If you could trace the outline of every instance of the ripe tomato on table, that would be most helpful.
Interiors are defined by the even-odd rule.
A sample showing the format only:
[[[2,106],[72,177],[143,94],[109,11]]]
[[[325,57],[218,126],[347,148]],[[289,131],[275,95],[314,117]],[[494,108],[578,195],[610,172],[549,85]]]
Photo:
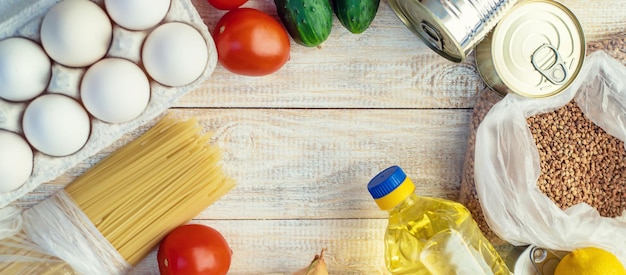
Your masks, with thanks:
[[[213,32],[213,38],[216,45],[219,63],[233,73],[249,76],[261,76],[273,73],[279,69],[290,59],[290,39],[288,33],[280,22],[262,11],[250,8],[239,8],[230,11],[223,15],[218,22]]]
[[[247,2],[247,0],[208,0],[208,3],[212,6],[217,9],[224,10],[229,10],[234,9],[239,7]]]
[[[160,275],[222,275],[227,274],[231,263],[231,259],[232,251],[224,237],[216,230],[208,226],[197,224],[186,224],[178,227],[171,231],[162,241],[158,249],[157,256]]]

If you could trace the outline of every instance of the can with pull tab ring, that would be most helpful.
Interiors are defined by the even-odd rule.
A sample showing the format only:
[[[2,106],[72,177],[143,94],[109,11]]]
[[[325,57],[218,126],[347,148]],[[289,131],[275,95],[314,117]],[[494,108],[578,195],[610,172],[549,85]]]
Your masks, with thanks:
[[[489,87],[503,96],[510,93],[532,98],[546,98],[564,91],[572,84],[582,67],[586,52],[586,44],[582,27],[573,13],[560,3],[548,0],[525,0],[515,5],[501,20],[491,33],[475,47],[476,63],[480,76]]]

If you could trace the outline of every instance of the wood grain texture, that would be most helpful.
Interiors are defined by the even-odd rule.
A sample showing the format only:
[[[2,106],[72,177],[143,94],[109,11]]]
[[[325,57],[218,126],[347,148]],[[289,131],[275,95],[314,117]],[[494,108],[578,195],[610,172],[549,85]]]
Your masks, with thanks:
[[[326,219],[324,220],[232,220],[193,221],[211,226],[222,232],[232,247],[233,253],[231,268],[228,273],[233,275],[256,274],[289,274],[309,264],[313,256],[323,248],[327,248],[325,258],[329,268],[329,274],[339,274],[343,275],[362,274],[372,275],[383,274],[388,274],[385,269],[383,254],[384,249],[382,240],[386,221],[381,219]],[[158,274],[156,253],[152,253],[131,271],[130,275]]]
[[[359,35],[350,34],[335,18],[331,35],[321,47],[307,48],[292,42],[291,60],[279,72],[263,77],[247,77],[235,75],[218,66],[210,80],[181,99],[170,111],[173,116],[184,118],[197,117],[205,129],[216,133],[213,141],[224,149],[223,165],[228,174],[237,180],[238,186],[218,202],[201,213],[193,222],[213,226],[225,235],[235,252],[230,274],[288,274],[306,265],[321,248],[326,247],[330,274],[386,274],[383,259],[383,238],[386,213],[378,209],[367,192],[366,185],[372,176],[389,165],[399,164],[413,179],[420,195],[457,199],[467,138],[469,118],[476,91],[485,88],[475,68],[473,55],[461,64],[447,61],[429,49],[401,23],[384,0],[370,29]],[[605,0],[600,3],[586,0],[562,0],[579,18],[589,41],[626,32],[626,0]],[[15,204],[27,207],[44,199],[65,186],[111,152],[142,134],[154,121],[118,139],[113,145],[85,161],[52,182],[41,186]],[[211,8],[205,0],[192,0],[210,30],[224,12]],[[154,252],[133,270],[132,274],[158,274]],[[245,6],[261,9],[276,18],[276,11],[272,0],[250,0]]]
[[[376,173],[392,164],[402,165],[417,185],[418,192],[424,195],[457,199],[467,137],[469,110],[359,110],[333,109],[323,110],[289,109],[268,110],[260,109],[202,109],[180,110],[170,111],[172,116],[181,118],[196,117],[204,128],[215,133],[214,142],[224,149],[223,164],[226,172],[238,182],[237,187],[197,218],[204,219],[318,219],[383,218],[385,213],[377,209],[366,189],[366,184]],[[27,204],[37,200],[36,194],[46,194],[50,188],[62,188],[106,155],[132,139],[134,135],[129,135],[106,150],[73,169],[55,181],[56,185],[47,187],[19,200],[18,204]],[[147,126],[137,131],[144,132]]]
[[[292,42],[291,59],[282,69],[272,75],[260,78],[239,76],[229,73],[220,66],[214,73],[215,78],[200,89],[191,93],[179,102],[180,106],[255,107],[261,106],[274,107],[334,108],[415,108],[434,107],[439,108],[468,107],[467,100],[473,96],[475,88],[484,86],[473,65],[473,57],[460,64],[450,62],[442,58],[427,47],[402,24],[385,1],[382,1],[377,15],[369,29],[359,35],[348,32],[335,17],[330,37],[319,48],[308,48]],[[201,3],[195,2],[209,29],[213,27],[222,13],[214,10]],[[267,12],[275,16],[275,7],[272,0],[250,1],[245,6],[254,7]]]
[[[241,107],[296,108],[471,108],[476,89],[485,87],[475,68],[473,53],[462,63],[454,63],[446,60],[432,51],[404,26],[390,8],[388,2],[383,0],[371,27],[360,35],[350,34],[339,22],[335,16],[330,38],[318,48],[308,48],[292,42],[291,59],[282,69],[271,75],[263,77],[248,77],[233,75],[219,65],[206,84],[184,97],[176,105],[180,107]],[[617,33],[626,31],[626,0],[605,0],[600,3],[590,2],[586,0],[562,0],[561,2],[576,14],[585,32],[587,40],[594,40]],[[193,0],[194,3],[209,29],[213,29],[223,12],[211,8],[205,0]],[[262,10],[276,17],[276,10],[272,0],[253,0],[243,6]]]

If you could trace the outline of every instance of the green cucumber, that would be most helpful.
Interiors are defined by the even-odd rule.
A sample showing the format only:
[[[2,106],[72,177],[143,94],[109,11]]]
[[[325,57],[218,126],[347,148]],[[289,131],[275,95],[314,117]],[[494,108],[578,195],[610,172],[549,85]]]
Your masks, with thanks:
[[[375,17],[379,6],[380,0],[333,0],[333,8],[337,17],[343,26],[352,33],[357,34],[364,32],[368,28]]]
[[[319,45],[329,37],[332,27],[333,20],[332,17],[332,9],[329,0],[274,0],[277,9],[277,13],[283,24],[292,38],[299,44],[309,47],[314,47]]]

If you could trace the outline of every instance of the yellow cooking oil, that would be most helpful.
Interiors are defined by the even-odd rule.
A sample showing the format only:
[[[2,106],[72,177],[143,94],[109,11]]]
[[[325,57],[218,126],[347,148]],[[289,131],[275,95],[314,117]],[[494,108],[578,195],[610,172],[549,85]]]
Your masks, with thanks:
[[[382,171],[369,182],[368,189],[378,206],[389,213],[388,224],[385,237],[385,261],[387,269],[393,274],[422,274],[447,275],[466,274],[470,275],[483,274],[511,274],[506,265],[495,249],[482,233],[466,207],[459,203],[444,199],[418,196],[414,193],[415,185],[399,166],[392,166]]]

